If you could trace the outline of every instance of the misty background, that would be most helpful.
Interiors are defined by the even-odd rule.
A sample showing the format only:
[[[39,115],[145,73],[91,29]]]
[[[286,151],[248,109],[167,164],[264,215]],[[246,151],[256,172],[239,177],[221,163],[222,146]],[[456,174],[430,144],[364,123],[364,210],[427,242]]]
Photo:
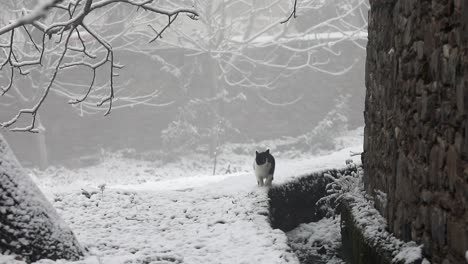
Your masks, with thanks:
[[[107,106],[96,107],[106,90],[108,70],[100,68],[96,73],[95,88],[85,102],[71,105],[69,101],[82,96],[88,89],[94,73],[85,68],[62,69],[54,87],[39,112],[40,134],[4,132],[5,136],[23,166],[45,168],[50,165],[73,167],[89,166],[98,163],[101,153],[125,150],[136,158],[157,159],[170,161],[181,155],[196,152],[211,157],[223,152],[223,146],[230,143],[247,144],[256,147],[264,140],[276,140],[272,151],[295,150],[299,152],[315,152],[335,149],[333,138],[363,126],[365,49],[367,36],[367,2],[358,0],[312,1],[298,1],[298,16],[287,23],[281,23],[291,11],[291,1],[248,0],[250,1],[196,1],[190,4],[200,12],[200,18],[194,21],[188,17],[180,17],[163,32],[161,40],[151,41],[167,23],[167,18],[155,18],[130,6],[118,5],[111,9],[99,11],[95,17],[87,18],[113,46],[115,60],[124,67],[117,70],[115,102],[110,115],[104,116]],[[2,121],[10,120],[21,108],[29,107],[36,101],[51,73],[46,61],[44,67],[37,69],[28,76],[19,77],[13,94],[0,99],[0,117]],[[18,8],[14,0],[0,3],[1,16],[4,21],[12,20],[16,14],[6,10]],[[0,82],[3,87],[8,83],[8,72],[2,71]],[[168,5],[187,4],[187,1],[177,1]],[[52,64],[55,56],[51,56],[48,63]],[[86,40],[84,32],[80,37]]]

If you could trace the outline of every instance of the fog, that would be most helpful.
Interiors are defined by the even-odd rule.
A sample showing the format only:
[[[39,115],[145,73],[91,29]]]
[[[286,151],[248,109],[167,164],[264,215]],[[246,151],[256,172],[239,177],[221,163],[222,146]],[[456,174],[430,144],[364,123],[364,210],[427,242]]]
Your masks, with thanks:
[[[212,157],[223,152],[223,147],[230,144],[244,144],[260,148],[267,145],[264,141],[289,139],[288,143],[276,143],[270,148],[295,149],[300,153],[334,150],[335,146],[331,139],[363,125],[365,51],[367,26],[367,4],[361,1],[298,1],[297,16],[283,23],[291,12],[291,1],[195,1],[192,5],[200,15],[195,19],[182,14],[159,36],[160,31],[167,25],[167,18],[151,14],[123,4],[97,11],[85,19],[95,31],[112,45],[113,57],[117,66],[110,81],[108,64],[93,70],[81,66],[61,68],[50,92],[38,111],[35,125],[41,133],[11,132],[11,128],[29,126],[31,115],[24,115],[12,126],[2,131],[23,166],[43,168],[51,165],[77,168],[97,164],[102,153],[126,150],[168,160],[194,152]],[[52,75],[61,45],[48,43],[50,51],[45,53],[42,67],[28,67],[31,72],[27,77],[16,73],[12,89],[1,99],[1,121],[6,122],[15,116],[19,110],[32,107],[40,98]],[[79,52],[69,52],[70,56],[65,58],[63,64],[74,64],[80,59],[93,64],[105,55],[105,51],[84,29],[71,36],[70,45],[78,47],[81,39],[95,59],[89,58]],[[15,10],[22,3],[4,2],[2,8],[4,22],[19,15],[6,10]],[[115,96],[110,114],[105,115],[109,108],[109,101],[97,106],[108,94],[112,80]],[[1,72],[1,85],[6,88],[9,83],[11,70],[6,65]],[[31,42],[25,42],[21,56],[27,59],[34,51]],[[93,81],[92,90],[82,103],[69,104],[85,95]],[[31,27],[29,34],[40,44],[38,31]],[[28,35],[18,30],[16,38],[23,42],[28,39]],[[175,2],[166,8],[188,5],[184,2]]]
[[[341,198],[350,191],[360,193],[363,173],[359,165],[363,146],[363,115],[365,92],[365,67],[368,3],[364,0],[180,0],[174,1],[144,0],[7,0],[0,3],[0,126],[0,263],[72,263],[76,264],[155,263],[312,263],[345,263],[341,252],[340,217],[334,215]],[[275,209],[278,221],[291,227],[281,228],[274,225]]]

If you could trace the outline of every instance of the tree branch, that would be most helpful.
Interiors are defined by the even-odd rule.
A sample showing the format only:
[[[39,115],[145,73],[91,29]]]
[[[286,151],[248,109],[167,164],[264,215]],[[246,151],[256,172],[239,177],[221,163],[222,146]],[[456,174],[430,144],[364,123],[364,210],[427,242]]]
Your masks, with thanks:
[[[36,128],[36,115],[51,90],[66,95],[70,94],[54,88],[59,72],[76,67],[87,67],[91,69],[92,77],[84,95],[71,98],[69,104],[82,104],[89,98],[96,86],[97,71],[102,67],[109,65],[108,80],[108,93],[100,98],[96,105],[98,107],[109,104],[104,115],[108,115],[112,110],[115,98],[115,77],[119,75],[114,70],[124,67],[115,62],[115,53],[110,41],[122,36],[131,29],[127,27],[123,32],[116,34],[109,39],[100,35],[95,29],[97,24],[84,24],[85,18],[99,10],[121,3],[136,7],[157,15],[162,15],[168,17],[168,22],[159,33],[153,26],[152,28],[156,34],[151,41],[161,38],[163,33],[177,19],[179,14],[184,13],[193,19],[198,18],[198,13],[194,10],[183,8],[178,8],[171,10],[156,7],[156,2],[152,0],[137,1],[133,0],[81,0],[71,1],[66,4],[62,4],[63,0],[43,0],[31,12],[25,9],[21,11],[21,17],[5,26],[0,28],[0,37],[5,34],[10,33],[9,42],[0,44],[6,57],[0,64],[0,71],[6,67],[10,69],[8,83],[0,87],[2,95],[6,95],[15,84],[16,72],[25,75],[38,68],[47,67],[43,65],[44,56],[51,57],[59,56],[49,77],[49,83],[36,102],[31,108],[20,109],[16,115],[7,122],[0,123],[1,127],[16,131],[39,132]],[[26,114],[31,114],[32,118],[29,126],[10,128]],[[133,105],[139,104],[134,100],[141,100],[143,105],[149,103],[148,98],[154,98],[154,94],[148,97],[125,98]],[[26,43],[21,43],[24,39],[17,38],[15,34],[20,27],[24,30]],[[38,40],[36,35],[31,34],[31,28],[37,29],[42,36],[42,41]],[[23,47],[30,45],[35,54],[30,52]],[[87,35],[91,40],[84,38],[83,34]],[[84,56],[76,56],[80,54]]]
[[[297,0],[294,0],[293,8],[290,15],[284,20],[279,23],[282,24],[283,24],[289,21],[292,17],[296,18],[297,17],[296,13],[297,9]]]

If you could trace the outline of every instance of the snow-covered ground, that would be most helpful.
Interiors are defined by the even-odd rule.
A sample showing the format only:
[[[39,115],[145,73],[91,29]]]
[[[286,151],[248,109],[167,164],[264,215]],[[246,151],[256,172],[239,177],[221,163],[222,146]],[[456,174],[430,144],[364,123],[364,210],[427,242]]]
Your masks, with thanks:
[[[339,215],[334,218],[324,218],[317,222],[305,223],[301,224],[296,228],[287,233],[291,246],[298,256],[302,263],[311,263],[344,264],[345,262],[338,256],[341,246],[340,217]]]
[[[157,161],[143,161],[124,158],[120,155],[108,155],[99,165],[75,170],[52,168],[45,172],[31,171],[32,176],[63,218],[70,226],[83,246],[89,251],[84,260],[72,263],[107,263],[111,264],[128,263],[298,263],[298,259],[289,247],[287,235],[280,230],[273,230],[268,223],[267,189],[257,187],[255,178],[251,172],[253,156],[224,153],[219,157],[218,168],[229,168],[235,173],[211,175],[211,162],[202,163],[196,155],[184,157],[179,161],[163,164]],[[280,154],[276,156],[277,167],[274,184],[280,184],[295,177],[314,171],[345,166],[345,160],[351,158],[349,153],[362,151],[362,130],[357,130],[340,139],[341,150],[318,156],[301,156],[293,158]],[[9,256],[0,256],[0,262],[16,263]],[[70,263],[72,262],[43,260],[37,263]],[[329,228],[330,224],[336,224],[336,220],[318,227]],[[354,156],[355,163],[359,163],[360,156]],[[315,227],[313,226],[304,226],[305,230]]]

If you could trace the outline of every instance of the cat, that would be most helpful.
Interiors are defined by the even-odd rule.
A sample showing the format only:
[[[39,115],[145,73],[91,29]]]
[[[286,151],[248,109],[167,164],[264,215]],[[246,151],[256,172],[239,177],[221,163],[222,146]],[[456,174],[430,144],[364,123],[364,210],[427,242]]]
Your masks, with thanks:
[[[270,150],[268,149],[264,152],[259,153],[257,150],[255,160],[253,166],[258,186],[270,186],[272,185],[273,177],[275,169],[275,161],[274,157],[270,154]]]

